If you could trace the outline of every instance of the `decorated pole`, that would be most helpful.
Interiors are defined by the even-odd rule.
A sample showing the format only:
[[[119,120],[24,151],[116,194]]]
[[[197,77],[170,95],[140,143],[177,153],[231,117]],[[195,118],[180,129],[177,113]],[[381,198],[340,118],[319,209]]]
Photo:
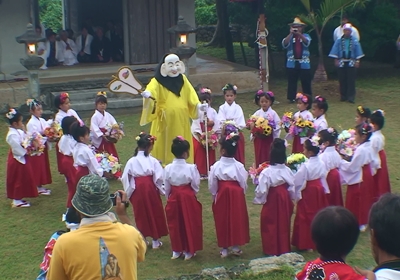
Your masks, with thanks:
[[[260,89],[266,91],[270,88],[268,88],[269,77],[268,56],[268,48],[267,41],[268,31],[266,28],[265,21],[266,19],[264,14],[260,14],[259,17],[257,27],[256,35],[257,39],[256,42],[258,46],[259,50],[259,67],[260,85]]]

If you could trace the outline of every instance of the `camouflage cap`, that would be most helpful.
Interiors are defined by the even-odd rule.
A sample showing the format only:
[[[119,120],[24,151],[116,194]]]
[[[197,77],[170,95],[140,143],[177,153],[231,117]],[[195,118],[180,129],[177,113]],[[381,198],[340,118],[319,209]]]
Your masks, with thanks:
[[[72,204],[76,210],[86,216],[90,217],[94,217],[102,215],[108,212],[113,208],[113,204],[110,198],[109,191],[109,185],[106,179],[105,179],[93,174],[91,174],[81,178],[77,185],[76,192],[72,200]]]

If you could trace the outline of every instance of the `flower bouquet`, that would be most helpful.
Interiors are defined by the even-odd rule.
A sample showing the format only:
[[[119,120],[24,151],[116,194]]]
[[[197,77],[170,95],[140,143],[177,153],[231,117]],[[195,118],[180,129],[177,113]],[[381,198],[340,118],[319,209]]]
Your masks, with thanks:
[[[214,150],[218,147],[218,137],[216,133],[212,130],[211,131],[205,132],[203,132],[200,136],[200,141],[201,143],[205,148],[206,144],[206,134],[207,136],[208,144],[209,148],[210,148]]]
[[[300,117],[301,118],[299,118],[293,122],[289,129],[289,134],[294,135],[292,136],[307,137],[311,137],[316,131],[314,125],[314,123],[312,121],[306,120]]]
[[[105,173],[106,172],[107,172],[112,174],[114,178],[119,179],[122,175],[122,165],[119,163],[118,158],[108,154],[109,153],[96,153],[95,156],[97,161],[100,165]]]
[[[233,121],[229,120],[230,121],[225,121],[222,125],[222,135],[226,136],[232,133],[237,134],[239,133],[239,128],[237,124]]]
[[[288,133],[291,126],[293,122],[293,113],[291,112],[285,112],[281,120],[281,127]]]
[[[44,130],[44,134],[49,142],[58,142],[63,134],[63,132],[61,126],[58,122],[54,121],[53,121],[51,125]]]
[[[27,134],[25,138],[22,142],[22,146],[27,150],[27,154],[30,156],[38,156],[42,155],[45,149],[45,144],[47,139],[44,137],[39,133],[35,132],[31,134]]]
[[[253,184],[258,185],[259,183],[258,179],[262,171],[268,167],[269,167],[269,162],[264,162],[258,166],[258,168],[255,167],[255,163],[253,166],[254,167],[250,167],[249,172],[250,177],[252,178]]]
[[[271,135],[273,131],[276,127],[276,125],[273,119],[272,118],[268,118],[266,119],[262,117],[255,116],[251,116],[249,120],[247,121],[246,126],[247,129],[251,130],[251,133],[255,136],[261,137],[265,137]]]
[[[355,140],[355,130],[353,129],[347,129],[349,130],[344,130],[338,135],[337,144],[337,150],[339,154],[343,155],[346,160],[351,160],[352,156],[353,156],[355,151],[358,146],[358,145]]]
[[[304,154],[300,153],[294,153],[296,154],[291,154],[291,155],[287,157],[287,166],[294,172],[292,173],[296,173],[300,167],[302,163],[306,162],[307,159]]]
[[[123,129],[124,124],[123,122],[112,125],[107,125],[105,134],[108,141],[113,143],[117,143],[118,141],[122,139],[123,136],[125,136]]]

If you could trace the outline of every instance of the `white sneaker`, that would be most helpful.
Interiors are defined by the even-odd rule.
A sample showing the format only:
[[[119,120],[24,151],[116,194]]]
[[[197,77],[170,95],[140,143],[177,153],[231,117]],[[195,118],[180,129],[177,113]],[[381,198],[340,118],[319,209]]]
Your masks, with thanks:
[[[171,258],[172,260],[180,258],[182,254],[182,252],[174,252],[174,250]]]
[[[220,252],[221,259],[222,258],[226,258],[228,255],[228,249],[222,249]]]
[[[30,203],[28,201],[20,200],[13,200],[12,204],[12,208],[25,208],[30,207]]]
[[[196,254],[195,253],[193,254],[186,252],[184,254],[185,257],[184,260],[187,261],[193,258]]]
[[[41,187],[38,188],[38,192],[41,196],[42,195],[48,196],[51,195],[51,190]]]
[[[160,249],[158,248],[162,247],[163,243],[161,241],[157,240],[153,240],[152,243],[152,249]]]

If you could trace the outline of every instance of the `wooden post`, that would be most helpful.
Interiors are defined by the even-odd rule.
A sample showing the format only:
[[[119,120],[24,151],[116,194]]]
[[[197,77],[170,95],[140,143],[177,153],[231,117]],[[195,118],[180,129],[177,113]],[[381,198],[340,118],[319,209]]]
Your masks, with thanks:
[[[266,37],[268,36],[266,29],[265,22],[265,15],[260,13],[258,21],[257,40],[259,51],[259,60],[260,82],[260,88],[266,91],[268,90],[268,80],[269,76],[268,61],[268,50],[267,41]]]

